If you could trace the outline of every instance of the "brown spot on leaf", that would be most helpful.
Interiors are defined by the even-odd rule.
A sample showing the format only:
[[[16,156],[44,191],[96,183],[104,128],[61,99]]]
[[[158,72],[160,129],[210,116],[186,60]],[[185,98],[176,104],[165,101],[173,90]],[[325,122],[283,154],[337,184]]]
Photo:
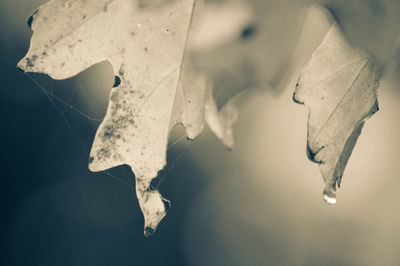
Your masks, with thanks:
[[[37,55],[33,55],[31,56],[33,57],[29,58],[30,57],[26,58],[26,63],[27,67],[34,67],[35,63],[36,59],[37,61],[38,56]]]

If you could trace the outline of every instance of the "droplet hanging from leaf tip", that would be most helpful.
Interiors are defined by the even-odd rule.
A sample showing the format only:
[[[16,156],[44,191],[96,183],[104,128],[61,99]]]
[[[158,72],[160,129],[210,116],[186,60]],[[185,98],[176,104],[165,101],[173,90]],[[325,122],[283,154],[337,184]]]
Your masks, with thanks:
[[[328,183],[325,188],[323,192],[323,198],[326,203],[331,204],[331,205],[336,204],[336,182],[332,184]]]
[[[323,198],[325,202],[332,205],[336,204],[336,195],[333,196],[329,195],[329,193],[328,192],[324,190],[323,194]]]

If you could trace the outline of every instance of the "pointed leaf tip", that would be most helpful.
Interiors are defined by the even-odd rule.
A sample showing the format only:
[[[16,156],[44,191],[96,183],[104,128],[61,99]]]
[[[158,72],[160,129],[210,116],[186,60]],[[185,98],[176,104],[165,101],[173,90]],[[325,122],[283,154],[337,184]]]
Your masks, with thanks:
[[[164,205],[165,200],[157,190],[152,190],[150,185],[151,179],[147,178],[146,179],[140,178],[136,178],[136,194],[139,201],[139,204],[143,214],[145,222],[144,225],[145,230],[144,231],[145,236],[149,236],[155,231],[159,224],[166,214],[165,203]]]
[[[336,203],[336,185],[340,183],[347,163],[363,127],[365,120],[370,117],[378,110],[376,90],[379,86],[381,70],[372,59],[362,51],[356,49],[349,44],[336,24],[333,24],[322,43],[313,54],[311,59],[300,75],[293,98],[295,102],[302,102],[309,107],[307,146],[307,156],[314,162],[318,163],[326,185],[323,195],[325,201],[330,204]]]

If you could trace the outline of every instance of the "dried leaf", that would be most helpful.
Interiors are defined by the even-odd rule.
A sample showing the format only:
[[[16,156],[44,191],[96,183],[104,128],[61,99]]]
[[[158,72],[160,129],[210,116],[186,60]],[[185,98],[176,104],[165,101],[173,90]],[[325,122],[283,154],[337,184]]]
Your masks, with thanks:
[[[340,186],[342,175],[351,153],[364,125],[364,121],[374,114],[378,109],[376,91],[379,85],[381,71],[367,55],[349,45],[337,25],[334,24],[320,46],[314,53],[309,63],[301,72],[293,98],[295,102],[307,104],[309,111],[307,147],[308,157],[313,161],[320,164],[320,169],[326,184],[323,195],[325,200],[329,203],[336,203],[336,185]]]
[[[136,190],[140,205],[145,217],[145,235],[153,232],[165,214],[164,202],[159,192],[150,190],[150,182],[166,164],[166,148],[170,129],[177,120],[172,117],[172,113],[180,76],[185,45],[194,6],[194,0],[181,0],[171,1],[155,6],[158,2],[154,0],[153,5],[144,6],[139,1],[113,0],[87,1],[78,0],[53,0],[40,7],[32,16],[31,23],[33,34],[30,48],[26,56],[17,65],[25,71],[45,73],[56,79],[64,79],[77,74],[95,63],[105,60],[111,61],[116,77],[116,84],[112,90],[107,113],[96,134],[90,156],[90,170],[100,171],[123,164],[131,165],[136,177]],[[194,121],[192,127],[201,128],[200,121]]]

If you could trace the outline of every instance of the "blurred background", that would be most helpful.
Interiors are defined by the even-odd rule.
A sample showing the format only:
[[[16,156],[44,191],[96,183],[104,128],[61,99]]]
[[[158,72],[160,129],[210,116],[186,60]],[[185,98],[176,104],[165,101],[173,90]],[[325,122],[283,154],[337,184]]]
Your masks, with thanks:
[[[393,71],[384,78],[379,93],[380,111],[367,122],[346,168],[336,206],[325,205],[322,198],[323,181],[317,165],[309,161],[305,155],[308,109],[291,101],[298,72],[322,40],[332,20],[320,7],[290,7],[290,1],[272,1],[268,11],[281,21],[264,28],[263,12],[246,14],[245,8],[232,7],[234,1],[222,4],[233,16],[220,20],[224,13],[211,11],[208,17],[226,35],[216,33],[210,41],[200,36],[195,47],[201,52],[213,54],[224,45],[231,48],[234,55],[252,59],[260,76],[268,76],[267,85],[276,89],[260,93],[241,108],[240,116],[234,128],[236,147],[230,152],[207,130],[195,141],[187,141],[182,128],[175,128],[168,149],[168,164],[156,181],[162,193],[173,205],[151,238],[143,237],[143,219],[133,188],[133,175],[127,167],[122,166],[103,173],[91,173],[88,169],[88,154],[96,129],[105,113],[110,89],[114,79],[109,63],[101,63],[68,80],[56,81],[42,74],[24,74],[16,69],[16,64],[28,49],[31,32],[26,23],[26,17],[46,0],[2,0],[0,4],[0,72],[1,78],[0,105],[3,122],[1,133],[2,147],[0,155],[0,204],[1,208],[0,237],[0,265],[193,265],[399,265],[400,227],[400,167],[399,134],[400,94],[399,83]],[[249,15],[257,24],[249,30],[273,41],[266,55],[256,37],[252,52],[237,53],[252,44],[243,44],[243,26],[248,29]],[[281,45],[273,43],[282,34]],[[296,34],[284,35],[289,28]],[[233,73],[239,70],[231,63]],[[241,1],[252,6],[253,1]]]

